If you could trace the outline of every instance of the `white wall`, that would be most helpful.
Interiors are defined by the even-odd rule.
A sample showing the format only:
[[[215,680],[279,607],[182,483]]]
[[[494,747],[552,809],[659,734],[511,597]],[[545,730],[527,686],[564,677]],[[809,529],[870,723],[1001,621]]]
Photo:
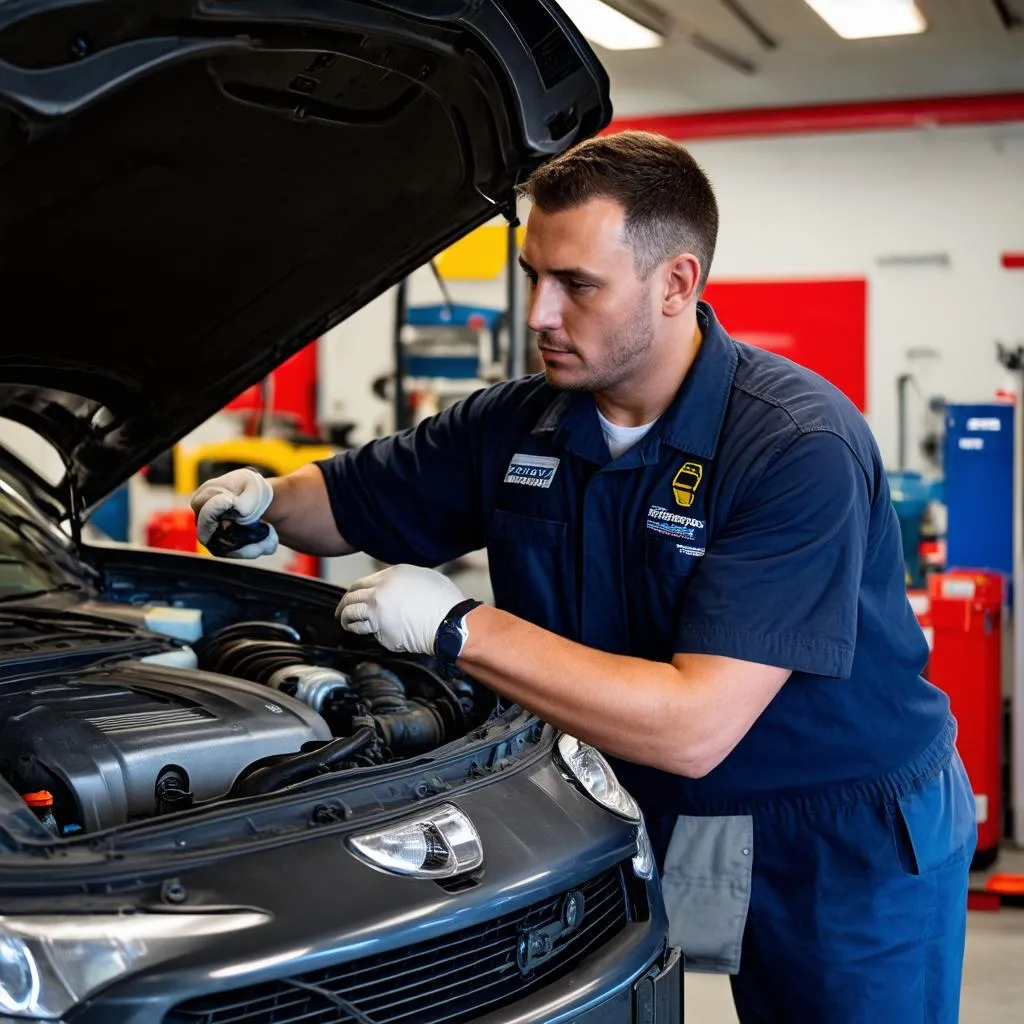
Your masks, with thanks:
[[[18,422],[0,417],[0,444],[12,454],[20,459],[37,473],[48,483],[57,484],[66,477],[62,460],[55,448],[34,431]]]
[[[868,277],[868,416],[889,465],[896,462],[896,376],[913,371],[925,394],[940,394],[953,401],[985,400],[1007,380],[994,355],[995,340],[1024,344],[1024,272],[1003,270],[998,262],[1002,251],[1024,249],[1024,125],[701,142],[690,147],[713,179],[720,202],[723,223],[712,276],[731,278],[862,276]],[[322,413],[329,420],[357,419],[362,425],[355,439],[363,440],[390,429],[390,407],[369,393],[371,379],[390,370],[394,297],[389,293],[332,331],[321,346]],[[457,301],[504,304],[504,282],[451,285]],[[879,266],[879,257],[947,255],[949,266]],[[917,438],[924,426],[922,399],[910,395],[910,465],[916,465]],[[433,302],[439,299],[428,270],[414,278],[412,302]],[[934,348],[935,358],[912,359],[907,350]]]
[[[735,278],[862,276],[868,277],[868,416],[888,464],[896,464],[896,377],[903,372],[915,372],[925,394],[940,394],[953,401],[986,400],[1008,380],[995,358],[995,342],[1024,343],[1024,272],[1003,270],[998,262],[1002,251],[1024,249],[1024,125],[791,137],[702,143],[689,147],[716,185],[721,211],[721,231],[712,276]],[[946,254],[950,265],[879,266],[879,257]],[[911,395],[909,465],[916,462],[915,434],[922,427],[922,401]],[[907,350],[924,347],[936,350],[934,359],[913,359]]]

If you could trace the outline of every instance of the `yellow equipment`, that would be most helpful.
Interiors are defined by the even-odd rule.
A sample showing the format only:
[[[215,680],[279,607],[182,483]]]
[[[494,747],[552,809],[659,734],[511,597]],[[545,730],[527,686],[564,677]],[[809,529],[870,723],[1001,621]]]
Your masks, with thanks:
[[[330,458],[337,450],[328,444],[294,442],[280,437],[240,437],[202,445],[187,450],[180,443],[174,447],[174,485],[178,493],[191,495],[203,482],[237,468],[250,467],[267,477],[282,476],[313,461]]]

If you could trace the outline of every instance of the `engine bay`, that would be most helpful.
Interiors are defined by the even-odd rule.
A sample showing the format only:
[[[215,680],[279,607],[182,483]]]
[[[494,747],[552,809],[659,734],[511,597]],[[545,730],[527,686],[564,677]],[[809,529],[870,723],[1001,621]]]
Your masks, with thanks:
[[[89,663],[27,673],[4,683],[0,696],[0,776],[14,788],[54,837],[89,833],[228,800],[269,794],[324,776],[398,762],[430,752],[466,734],[500,710],[493,692],[465,677],[442,679],[428,659],[346,649],[305,639],[293,625],[267,619],[236,622],[155,655],[102,658],[102,648],[92,647]]]

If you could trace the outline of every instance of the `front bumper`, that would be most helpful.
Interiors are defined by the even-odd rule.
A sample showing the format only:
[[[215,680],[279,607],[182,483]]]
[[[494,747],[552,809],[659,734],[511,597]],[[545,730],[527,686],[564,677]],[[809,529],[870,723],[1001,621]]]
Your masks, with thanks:
[[[259,893],[259,907],[274,918],[269,926],[210,941],[120,979],[66,1015],[67,1024],[222,1024],[225,1018],[248,1024],[272,1024],[262,1011],[271,1003],[295,1003],[295,984],[325,986],[342,996],[357,991],[365,1013],[379,1021],[397,1019],[387,1009],[401,998],[404,1022],[455,1019],[491,1024],[566,1024],[593,1019],[598,1024],[675,1023],[672,1016],[637,1015],[637,1008],[650,1004],[648,976],[664,968],[667,926],[656,879],[645,882],[632,875],[633,829],[563,787],[546,820],[540,787],[511,777],[459,800],[481,830],[489,854],[488,867],[477,886],[451,894],[432,882],[388,876],[354,860],[334,836],[305,840],[288,858],[273,850],[232,859],[230,873],[220,863],[179,876],[191,898],[208,906],[243,906]],[[534,968],[517,968],[517,937],[547,934],[565,894],[576,889],[586,893],[578,959],[572,954],[573,933],[563,934],[565,969],[556,967],[556,958],[539,960]],[[323,1013],[315,1024],[352,1024],[341,1009],[332,1016],[320,993],[308,1008]],[[551,977],[533,988],[528,980],[533,972]],[[281,1009],[273,1024],[297,1023]],[[567,809],[577,832],[566,835]],[[513,786],[519,797],[503,798]]]
[[[669,949],[661,960],[632,985],[631,989],[569,1018],[572,1024],[682,1024],[682,958],[678,949]]]
[[[169,959],[155,958],[96,993],[65,1015],[66,1024],[222,1024],[226,1019],[255,1024],[283,1024],[310,1017],[296,1005],[307,997],[318,1024],[351,1023],[332,996],[356,991],[370,1019],[399,1019],[387,1010],[400,998],[403,1022],[457,1019],[482,1024],[676,1024],[678,1014],[678,966],[666,953],[667,922],[657,880],[636,879],[630,860],[635,852],[635,827],[609,814],[565,782],[551,760],[542,758],[523,770],[484,781],[458,794],[458,805],[477,825],[487,854],[486,868],[475,886],[450,892],[432,882],[384,874],[350,855],[342,835],[348,826],[328,826],[285,845],[232,854],[177,872],[190,910],[255,907],[272,917],[269,926],[191,944]],[[556,929],[566,960],[564,972],[551,957],[517,969],[518,941],[550,934],[564,896],[577,888],[587,893],[579,934]],[[70,893],[61,901],[49,900],[49,913],[82,912],[81,899]],[[123,894],[103,899],[91,896],[90,913],[125,903]],[[134,895],[142,907],[153,906],[157,894],[142,886]],[[296,1006],[297,1016],[284,1013],[284,1002]]]
[[[623,967],[632,960],[647,938],[637,930],[608,946],[567,977],[523,1000],[476,1019],[475,1024],[680,1024],[682,1017],[682,956],[677,948],[666,948],[638,976],[634,973],[627,975]]]
[[[682,1024],[682,958],[678,949],[666,948],[638,975],[627,975],[623,968],[632,962],[640,951],[649,947],[649,927],[637,927],[583,964],[577,971],[528,997],[474,1020],[474,1024]],[[129,1006],[113,1001],[102,1000],[88,1008],[81,1008],[66,1020],[81,1024],[157,1024],[163,1013],[139,1005]],[[347,1024],[353,1019],[339,1008],[337,1022]]]

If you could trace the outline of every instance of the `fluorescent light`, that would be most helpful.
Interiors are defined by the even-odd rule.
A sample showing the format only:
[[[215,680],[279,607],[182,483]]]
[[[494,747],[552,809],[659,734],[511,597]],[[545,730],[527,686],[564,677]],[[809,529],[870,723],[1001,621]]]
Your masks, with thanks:
[[[840,37],[847,39],[858,39],[923,33],[927,26],[923,16],[912,0],[804,0]]]
[[[645,49],[661,46],[664,41],[663,36],[601,0],[558,0],[560,6],[584,36],[592,42],[607,49],[616,50]]]

